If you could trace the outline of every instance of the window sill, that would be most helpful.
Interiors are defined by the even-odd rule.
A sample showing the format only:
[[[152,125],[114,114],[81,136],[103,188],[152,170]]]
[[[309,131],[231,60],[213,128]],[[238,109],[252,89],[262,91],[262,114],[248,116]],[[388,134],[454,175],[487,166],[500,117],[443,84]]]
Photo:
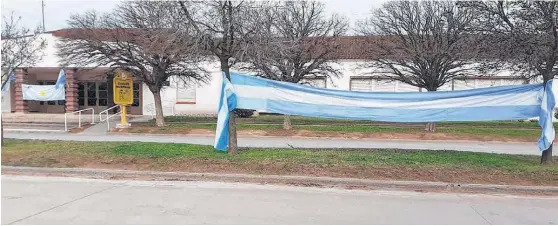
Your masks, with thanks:
[[[196,102],[194,101],[177,101],[176,104],[196,104]]]

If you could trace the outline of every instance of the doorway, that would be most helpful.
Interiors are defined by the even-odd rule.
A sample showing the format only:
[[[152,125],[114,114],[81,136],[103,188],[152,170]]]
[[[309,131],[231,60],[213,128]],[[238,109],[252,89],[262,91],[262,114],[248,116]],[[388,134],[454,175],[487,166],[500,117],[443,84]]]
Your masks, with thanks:
[[[102,81],[81,81],[78,86],[78,102],[81,109],[94,108],[97,113],[102,111],[110,107],[114,106],[113,99],[112,89],[108,86],[113,84],[112,82]],[[142,115],[141,97],[142,93],[141,88],[141,83],[134,83],[133,88],[134,89],[133,96],[133,103],[127,110],[128,114],[138,115]]]

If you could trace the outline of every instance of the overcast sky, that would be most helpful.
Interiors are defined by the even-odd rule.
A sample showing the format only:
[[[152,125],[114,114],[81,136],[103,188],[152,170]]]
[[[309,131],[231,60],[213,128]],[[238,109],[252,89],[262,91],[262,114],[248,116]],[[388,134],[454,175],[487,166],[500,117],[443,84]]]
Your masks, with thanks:
[[[61,29],[66,27],[66,21],[72,13],[81,13],[90,10],[94,10],[102,12],[109,12],[121,1],[115,0],[44,0],[45,27],[47,31]],[[34,28],[41,24],[41,0],[1,0],[1,9],[2,17],[8,16],[13,12],[15,16],[21,16],[20,25],[30,28]],[[326,5],[327,12],[340,14],[349,18],[352,24],[356,21],[365,18],[372,8],[381,6],[381,4],[387,0],[322,0]]]

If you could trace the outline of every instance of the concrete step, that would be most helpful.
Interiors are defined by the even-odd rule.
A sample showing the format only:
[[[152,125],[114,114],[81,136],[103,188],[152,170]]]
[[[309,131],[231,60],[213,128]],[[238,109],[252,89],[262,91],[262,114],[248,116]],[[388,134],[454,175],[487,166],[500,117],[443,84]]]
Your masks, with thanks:
[[[3,123],[3,127],[5,131],[65,131],[65,127],[64,123]],[[77,128],[79,124],[68,124],[68,129],[73,128]]]
[[[67,133],[67,131],[65,131],[62,129],[58,130],[44,129],[36,129],[38,128],[30,129],[16,129],[14,128],[10,129],[6,128],[8,129],[4,129],[4,132],[20,132],[37,133]]]
[[[46,121],[45,119],[37,120],[30,117],[22,120],[3,120],[2,124],[5,131],[20,132],[65,132],[65,125],[63,119],[61,122],[58,118],[52,117],[59,120]],[[78,128],[78,121],[76,120],[71,121],[69,119],[67,127],[69,129]],[[113,129],[120,120],[120,117],[113,117],[109,119],[110,121],[110,125]],[[101,124],[99,131],[106,131],[106,121],[100,123],[97,118],[95,122],[97,124]],[[90,123],[91,119],[89,118],[86,120],[82,119],[81,125],[84,126]]]
[[[65,127],[66,128],[64,123],[52,122],[29,123],[4,122],[3,121],[2,127],[3,125],[4,130],[9,131],[65,131]],[[74,128],[78,128],[79,123],[68,123],[67,128],[70,129]],[[84,126],[90,123],[88,123],[87,121],[87,123],[83,123],[80,125]]]
[[[29,123],[21,122],[23,123],[13,122],[3,122],[3,124],[1,125],[7,126],[11,126],[15,127],[19,126],[28,127],[48,127],[50,126],[55,127],[60,126],[64,126],[64,123],[52,122],[47,122],[33,123]],[[77,126],[80,124],[76,123],[68,123],[68,126]],[[82,123],[82,125],[85,124],[90,124],[88,123]]]

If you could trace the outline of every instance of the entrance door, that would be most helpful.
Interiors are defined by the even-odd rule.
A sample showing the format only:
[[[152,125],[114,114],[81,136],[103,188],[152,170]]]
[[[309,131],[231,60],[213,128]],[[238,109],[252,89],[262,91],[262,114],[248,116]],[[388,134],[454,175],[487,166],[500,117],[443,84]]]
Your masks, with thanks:
[[[84,81],[79,83],[78,88],[78,102],[81,109],[93,108],[95,111],[97,113],[106,109],[108,105],[108,89],[107,82]]]
[[[96,113],[107,109],[112,102],[110,99],[112,96],[109,92],[108,82],[85,81],[79,83],[78,90],[78,100],[80,109],[94,108]],[[138,89],[141,88],[141,83],[134,83],[134,91],[133,95],[134,101],[131,107],[127,108],[130,114],[142,114],[141,99],[141,90]]]

